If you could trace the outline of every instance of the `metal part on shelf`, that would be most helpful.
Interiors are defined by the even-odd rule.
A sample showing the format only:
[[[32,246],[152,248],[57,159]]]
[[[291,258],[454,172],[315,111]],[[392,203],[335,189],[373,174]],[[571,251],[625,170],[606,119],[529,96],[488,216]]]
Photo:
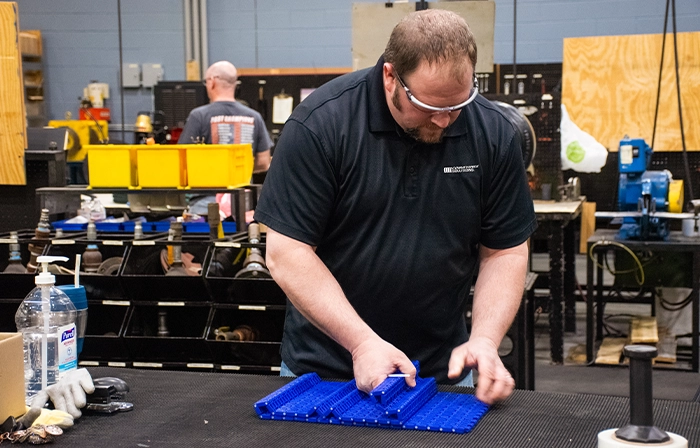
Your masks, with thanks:
[[[168,250],[166,276],[185,276],[189,275],[183,265],[182,254],[182,246],[178,244],[176,245],[168,246],[167,252]],[[171,222],[168,239],[170,241],[182,241],[183,223],[182,218],[180,217],[175,221]],[[172,253],[172,261],[170,258]]]
[[[143,239],[144,235],[143,233],[143,229],[142,225],[140,221],[136,221],[134,227],[134,240],[138,240]]]
[[[96,244],[88,244],[86,249],[82,255],[83,270],[87,273],[98,273],[100,267],[103,261],[101,252]]]
[[[168,337],[170,334],[167,324],[167,311],[159,310],[158,313],[158,337]]]
[[[250,251],[244,262],[243,267],[235,276],[235,278],[273,278],[267,268],[261,249],[252,246],[249,250]],[[249,240],[250,244],[259,244],[261,241],[259,224],[252,222],[248,228]]]
[[[97,239],[97,233],[96,226],[93,220],[91,218],[87,226],[87,239],[91,241],[93,241]]]
[[[97,269],[97,273],[103,275],[108,275],[110,276],[117,275],[119,269],[122,263],[123,259],[122,257],[111,257],[101,263]]]
[[[18,232],[10,232],[10,240],[13,240],[15,242],[9,244],[9,249],[10,253],[8,263],[8,265],[3,272],[6,273],[14,273],[23,274],[27,272],[26,267],[22,264],[21,260],[20,251],[20,247],[18,241]]]
[[[561,200],[566,202],[571,201],[579,200],[581,195],[580,182],[578,177],[570,177],[567,183],[558,187],[559,193]]]
[[[41,256],[45,246],[48,244],[50,236],[49,210],[45,208],[41,210],[41,214],[39,222],[35,232],[35,237],[29,245],[28,247],[31,255],[27,268],[27,272],[32,273],[36,272],[37,268],[37,257]]]

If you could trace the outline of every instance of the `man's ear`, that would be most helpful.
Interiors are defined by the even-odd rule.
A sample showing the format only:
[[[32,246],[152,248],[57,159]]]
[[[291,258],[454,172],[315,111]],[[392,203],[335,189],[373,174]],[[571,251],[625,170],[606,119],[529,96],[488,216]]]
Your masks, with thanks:
[[[393,92],[396,87],[396,83],[397,81],[394,73],[392,64],[388,63],[383,63],[383,81],[385,90],[390,94],[393,94]]]

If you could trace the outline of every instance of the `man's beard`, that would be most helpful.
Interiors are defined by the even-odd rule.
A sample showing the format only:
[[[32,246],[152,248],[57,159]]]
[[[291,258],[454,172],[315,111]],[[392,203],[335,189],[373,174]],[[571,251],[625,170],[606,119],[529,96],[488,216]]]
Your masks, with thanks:
[[[436,144],[441,142],[444,136],[446,129],[440,128],[432,124],[428,126],[415,127],[404,129],[405,133],[414,139],[419,142],[430,144]],[[392,97],[392,102],[396,109],[400,112],[402,111],[402,106],[399,99],[399,89],[396,88]],[[421,135],[421,129],[427,129],[440,130],[439,134],[432,134],[426,137]]]

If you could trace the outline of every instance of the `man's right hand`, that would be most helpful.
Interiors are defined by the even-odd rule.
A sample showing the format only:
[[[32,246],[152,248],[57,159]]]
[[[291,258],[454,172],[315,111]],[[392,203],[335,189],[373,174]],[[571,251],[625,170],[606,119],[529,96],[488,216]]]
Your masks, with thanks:
[[[353,365],[357,388],[367,393],[369,393],[386,379],[388,375],[396,372],[396,370],[409,375],[405,379],[408,386],[413,387],[416,385],[416,369],[407,356],[391,344],[378,337],[372,339],[366,340],[358,345],[352,352]]]

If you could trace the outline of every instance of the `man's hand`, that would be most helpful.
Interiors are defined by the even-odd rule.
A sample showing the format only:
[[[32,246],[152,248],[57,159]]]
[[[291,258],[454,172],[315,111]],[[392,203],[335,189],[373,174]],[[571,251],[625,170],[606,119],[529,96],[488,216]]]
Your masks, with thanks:
[[[56,409],[67,412],[76,419],[82,415],[79,409],[83,407],[87,404],[87,400],[86,393],[93,393],[95,389],[92,379],[89,373],[84,367],[67,373],[64,377],[56,383],[39,392],[32,401],[31,407],[42,409],[50,399]]]
[[[515,382],[498,355],[498,346],[491,340],[484,337],[476,337],[455,348],[452,352],[449,364],[448,378],[457,378],[462,372],[465,367],[477,370],[479,374],[476,395],[478,399],[488,404],[492,404],[508,397],[512,392],[515,386]]]
[[[389,374],[395,373],[397,369],[401,372],[410,375],[405,379],[408,386],[413,387],[416,385],[415,377],[416,375],[416,369],[406,355],[395,347],[379,337],[365,341],[360,344],[352,351],[353,365],[357,388],[367,393],[371,392],[375,388],[387,378]]]

